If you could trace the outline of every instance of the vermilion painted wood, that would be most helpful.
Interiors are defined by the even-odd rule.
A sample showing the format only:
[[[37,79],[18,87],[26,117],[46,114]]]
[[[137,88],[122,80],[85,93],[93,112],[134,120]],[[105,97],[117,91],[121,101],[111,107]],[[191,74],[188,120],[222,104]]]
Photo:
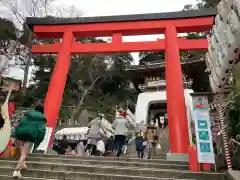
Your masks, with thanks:
[[[45,112],[48,122],[48,126],[55,128],[59,110],[61,103],[70,62],[70,58],[72,54],[101,53],[131,52],[152,51],[158,51],[165,50],[166,54],[167,105],[168,107],[169,125],[170,145],[170,153],[188,153],[189,142],[188,131],[188,126],[186,114],[186,109],[184,99],[184,91],[182,81],[182,74],[179,51],[182,50],[208,50],[208,43],[206,39],[196,40],[188,40],[184,38],[178,39],[177,33],[210,31],[214,18],[215,17],[205,17],[165,20],[140,21],[130,22],[98,23],[71,25],[34,25],[33,29],[35,34],[40,38],[63,38],[62,43],[37,45],[33,45],[32,52],[36,54],[50,53],[57,53],[58,56],[46,98],[45,105]],[[135,35],[145,35],[148,34],[165,34],[165,40],[157,40],[153,42],[122,42],[122,36]],[[80,42],[73,42],[74,38],[79,37],[102,37],[105,36],[112,36],[112,43],[81,44]],[[51,139],[53,138],[53,133]]]
[[[166,27],[170,25],[174,25],[177,29],[177,33],[194,32],[200,32],[209,31],[213,23],[214,17],[204,17],[200,18],[179,19],[173,20],[163,20],[147,21],[125,22],[103,23],[84,24],[74,25],[35,25],[33,29],[34,33],[40,38],[57,38],[55,37],[61,38],[63,34],[66,30],[71,30],[74,34],[75,37],[95,37],[112,36],[113,33],[117,32],[122,33],[123,36],[134,35],[158,34],[163,34]]]
[[[165,41],[163,40],[154,41],[146,42],[126,42],[122,43],[121,41],[121,37],[119,36],[113,39],[113,43],[102,43],[86,44],[82,44],[79,42],[74,42],[71,47],[69,51],[73,54],[86,54],[93,53],[100,54],[119,52],[148,52],[161,51],[165,50]],[[179,49],[182,50],[207,50],[208,46],[208,41],[205,39],[194,40],[178,39]],[[46,54],[44,53],[56,54],[60,51],[61,45],[61,43],[57,42],[59,43],[51,44],[47,44],[33,45],[32,48],[32,53],[35,54]]]
[[[188,123],[187,119],[185,102],[184,97],[184,89],[182,81],[182,72],[180,60],[180,55],[179,46],[177,42],[178,40],[176,26],[175,28],[173,25],[166,28],[165,37],[166,45],[166,49],[165,53],[166,57],[166,80],[167,84],[166,88],[167,94],[167,104],[168,114],[169,122],[168,120],[169,129],[170,149],[172,153],[182,153],[187,154],[188,152],[189,142]]]
[[[72,32],[65,32],[63,38],[59,53],[57,59],[52,75],[48,90],[44,104],[44,113],[47,119],[47,126],[53,128],[53,130],[50,138],[50,142],[52,142],[54,135],[54,129],[55,129],[58,116],[61,104],[65,86],[68,72],[69,70],[71,60],[71,54],[69,50],[71,48],[72,44],[74,38]],[[51,143],[49,143],[49,146],[51,146]]]
[[[122,33],[113,33],[112,38],[112,43],[115,44],[121,44],[122,42],[122,36],[123,38]]]

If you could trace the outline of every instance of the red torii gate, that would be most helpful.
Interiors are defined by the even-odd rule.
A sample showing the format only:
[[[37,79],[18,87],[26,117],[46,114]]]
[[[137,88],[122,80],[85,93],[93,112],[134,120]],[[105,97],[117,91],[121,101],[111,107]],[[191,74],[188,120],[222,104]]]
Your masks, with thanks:
[[[35,54],[53,53],[58,55],[52,76],[44,105],[48,126],[55,128],[61,103],[70,63],[70,58],[72,54],[87,53],[103,53],[126,52],[158,51],[165,50],[166,54],[166,61],[167,103],[169,123],[170,149],[171,153],[187,153],[189,144],[188,126],[184,98],[184,92],[182,80],[182,74],[179,51],[182,50],[208,50],[208,43],[206,39],[193,40],[179,39],[176,33],[199,32],[209,31],[211,29],[216,12],[212,8],[199,11],[185,11],[166,13],[135,15],[114,16],[104,17],[88,17],[71,19],[69,18],[27,18],[27,24],[32,28],[35,35],[39,38],[62,38],[62,42],[53,44],[40,44],[32,46],[32,53]],[[145,35],[147,34],[165,34],[165,39],[152,42],[122,42],[122,36],[139,35]],[[83,44],[74,41],[74,38],[81,37],[103,37],[106,36],[112,36],[112,43]]]

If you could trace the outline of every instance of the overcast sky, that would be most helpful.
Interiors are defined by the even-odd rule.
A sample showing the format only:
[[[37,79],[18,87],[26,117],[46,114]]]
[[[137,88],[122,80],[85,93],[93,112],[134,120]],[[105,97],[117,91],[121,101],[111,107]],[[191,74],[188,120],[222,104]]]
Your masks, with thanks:
[[[168,12],[175,11],[179,11],[183,9],[184,5],[189,4],[195,4],[197,0],[56,0],[55,3],[58,6],[63,6],[75,5],[79,10],[83,12],[83,16],[100,16],[119,15],[134,14],[153,13]],[[127,41],[153,41],[162,36],[158,35],[152,35],[150,36],[126,37],[122,40]],[[11,72],[11,76],[16,77],[16,76],[21,79],[23,78],[23,73],[18,70]],[[134,64],[138,64],[138,53],[132,53],[134,60]]]

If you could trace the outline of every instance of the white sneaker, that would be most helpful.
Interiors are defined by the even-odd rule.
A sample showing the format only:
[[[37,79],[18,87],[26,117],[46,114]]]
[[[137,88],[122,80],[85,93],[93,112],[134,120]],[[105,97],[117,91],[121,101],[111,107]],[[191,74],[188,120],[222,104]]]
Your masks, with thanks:
[[[15,170],[13,173],[13,177],[22,177],[22,175],[20,171],[21,170],[17,171]]]
[[[88,150],[86,153],[87,158],[89,155],[90,157],[90,154]]]

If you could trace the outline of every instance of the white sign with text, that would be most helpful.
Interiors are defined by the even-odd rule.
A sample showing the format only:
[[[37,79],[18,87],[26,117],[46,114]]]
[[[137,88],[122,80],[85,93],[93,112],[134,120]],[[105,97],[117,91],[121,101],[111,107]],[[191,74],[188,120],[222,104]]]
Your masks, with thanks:
[[[215,158],[213,146],[211,130],[209,118],[209,111],[207,108],[204,108],[200,109],[195,109],[193,110],[194,114],[195,127],[196,135],[197,148],[198,156],[198,162],[201,163],[206,163],[215,164]]]

